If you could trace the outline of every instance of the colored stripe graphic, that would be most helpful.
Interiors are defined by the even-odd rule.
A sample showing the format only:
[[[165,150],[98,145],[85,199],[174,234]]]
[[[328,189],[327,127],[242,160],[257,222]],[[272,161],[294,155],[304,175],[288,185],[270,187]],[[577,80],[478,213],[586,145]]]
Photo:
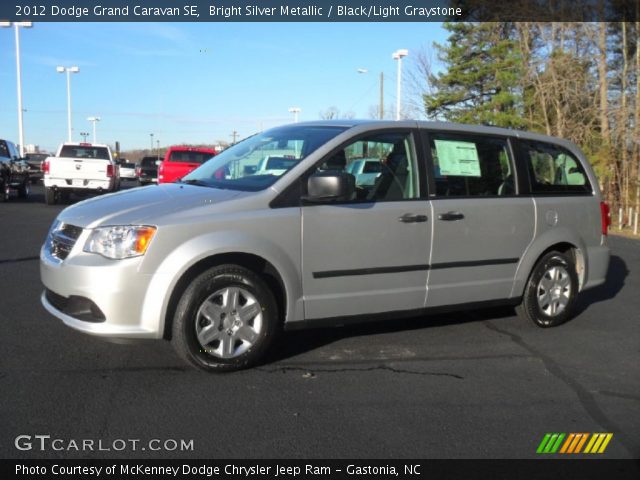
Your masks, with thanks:
[[[546,453],[544,454],[552,453],[550,454],[556,453],[562,443],[562,441],[566,435],[565,433],[547,433],[544,437],[539,446],[536,453]]]
[[[545,447],[552,434],[548,433],[547,432],[543,438],[536,452],[537,453],[543,453]]]
[[[563,433],[546,433],[543,438],[536,451],[539,454],[553,454],[557,453],[564,454],[578,454],[583,453],[587,454],[600,453],[604,453],[613,436],[613,433],[571,433],[567,434]]]
[[[613,435],[612,433],[597,433],[593,434],[592,438],[587,446],[584,453],[603,453],[605,450]]]
[[[567,452],[567,450],[574,439],[576,434],[575,433],[571,433],[567,438],[561,449],[559,453],[563,454]]]

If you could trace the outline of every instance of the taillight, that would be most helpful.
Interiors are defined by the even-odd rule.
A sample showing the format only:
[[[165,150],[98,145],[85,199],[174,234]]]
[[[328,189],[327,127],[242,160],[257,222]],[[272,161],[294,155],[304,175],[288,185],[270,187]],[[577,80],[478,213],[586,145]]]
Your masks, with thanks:
[[[109,177],[109,178],[114,176],[114,166],[110,164],[108,166],[107,164],[106,176]]]
[[[601,219],[602,235],[608,235],[608,229],[611,224],[610,209],[606,202],[600,202]]]
[[[44,174],[49,174],[50,168],[49,162],[48,160],[44,160],[41,165],[41,169]]]
[[[135,175],[139,177],[141,176],[141,169],[140,167],[136,167],[135,171]]]

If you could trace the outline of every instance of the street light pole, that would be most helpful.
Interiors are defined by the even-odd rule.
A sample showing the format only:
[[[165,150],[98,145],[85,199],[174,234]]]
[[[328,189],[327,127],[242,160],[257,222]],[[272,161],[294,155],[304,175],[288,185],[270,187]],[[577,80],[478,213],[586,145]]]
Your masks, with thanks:
[[[70,77],[70,73],[78,73],[80,68],[76,66],[68,67],[58,66],[55,70],[59,73],[66,73],[67,81],[67,112],[68,134],[68,141],[72,143],[71,103]]]
[[[384,116],[384,73],[381,71],[379,79],[379,119],[383,120]],[[369,69],[364,68],[357,68],[357,72],[361,74],[367,74]]]
[[[396,112],[396,120],[400,120],[401,104],[401,85],[402,63],[402,58],[408,55],[408,49],[400,49],[392,54],[392,58],[398,61],[397,72]]]
[[[379,118],[381,121],[384,117],[384,74],[382,71],[380,74],[380,90],[379,95],[380,97],[379,102],[380,106],[379,111]]]
[[[96,123],[100,121],[101,119],[101,117],[95,116],[91,116],[93,117],[88,117],[87,120],[93,123],[93,143],[95,144],[97,143],[96,128]]]
[[[299,107],[290,107],[288,110],[289,112],[294,114],[294,123],[298,123],[298,115],[301,111],[301,108]]]
[[[19,37],[19,27],[29,28],[32,27],[32,22],[14,22],[13,24],[15,31],[16,64],[17,84],[18,119],[19,147],[19,152],[21,157],[25,156],[24,147],[23,113],[22,99],[21,76],[20,44]],[[11,27],[11,22],[0,22],[0,27]]]
[[[154,133],[150,133],[150,146],[151,152],[153,155],[153,141]]]

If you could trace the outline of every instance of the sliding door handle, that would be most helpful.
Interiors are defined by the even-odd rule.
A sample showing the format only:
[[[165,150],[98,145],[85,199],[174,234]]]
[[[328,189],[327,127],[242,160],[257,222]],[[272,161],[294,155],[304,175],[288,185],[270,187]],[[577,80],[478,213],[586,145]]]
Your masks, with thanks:
[[[439,220],[446,221],[454,221],[461,220],[465,217],[462,213],[458,212],[446,212],[448,213],[443,213],[438,215]]]
[[[425,215],[419,215],[408,213],[407,213],[397,218],[399,221],[405,223],[414,223],[427,222],[429,218]]]

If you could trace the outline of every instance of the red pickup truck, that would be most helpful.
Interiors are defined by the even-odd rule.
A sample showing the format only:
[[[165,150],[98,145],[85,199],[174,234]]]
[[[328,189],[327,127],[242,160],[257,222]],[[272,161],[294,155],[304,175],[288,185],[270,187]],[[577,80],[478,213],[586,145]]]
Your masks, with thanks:
[[[158,183],[171,183],[181,178],[217,154],[216,150],[208,148],[193,147],[185,146],[172,146],[167,151],[163,160],[158,169]]]

